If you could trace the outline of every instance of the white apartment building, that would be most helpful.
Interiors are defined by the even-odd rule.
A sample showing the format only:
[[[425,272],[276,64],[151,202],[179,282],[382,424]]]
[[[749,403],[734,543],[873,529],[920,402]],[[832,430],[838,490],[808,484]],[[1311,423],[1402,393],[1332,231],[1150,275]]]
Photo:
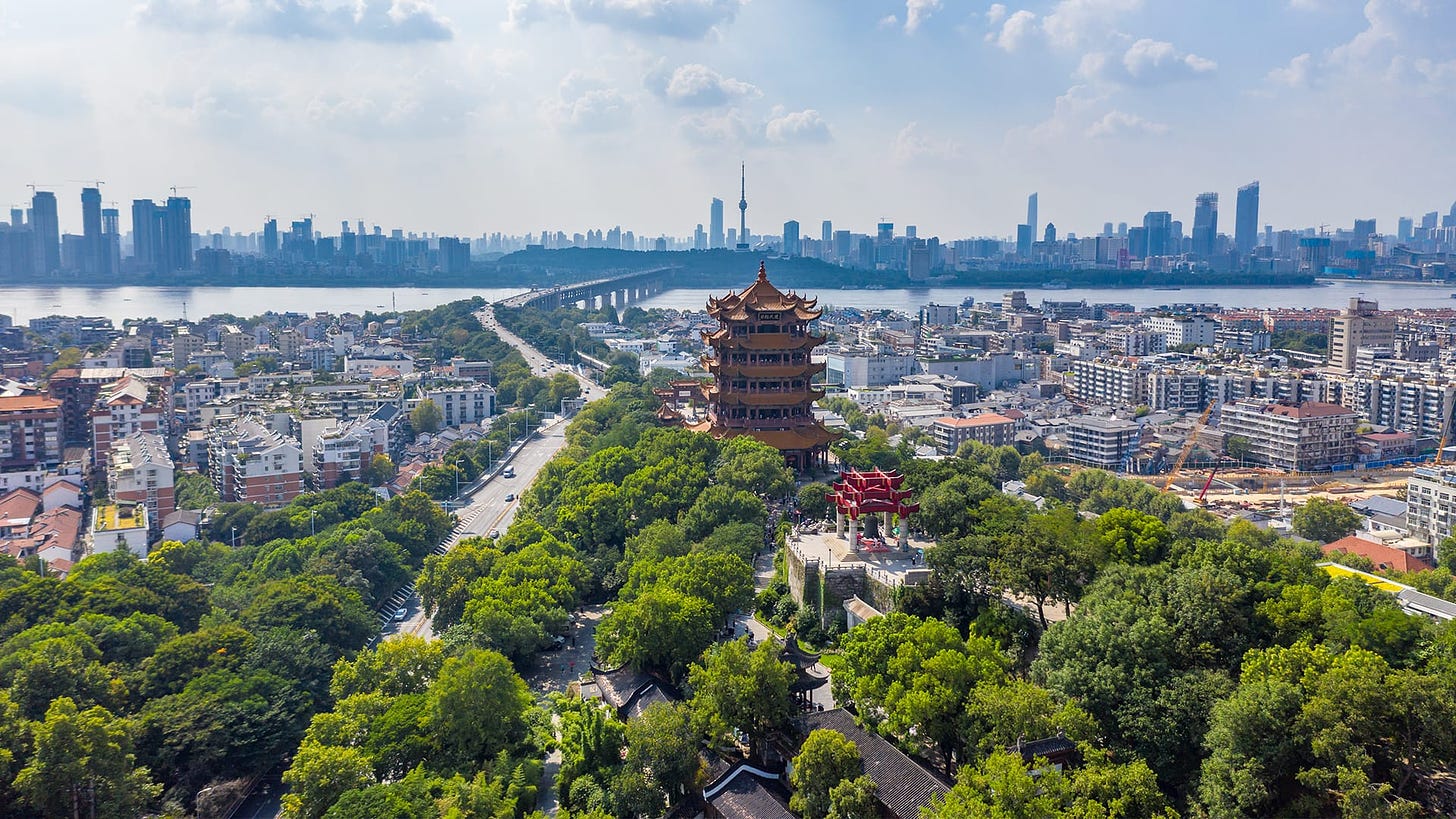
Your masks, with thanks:
[[[1167,338],[1167,347],[1175,347],[1187,344],[1193,344],[1201,346],[1211,346],[1215,343],[1216,335],[1219,325],[1214,319],[1203,315],[1157,315],[1144,319],[1143,324],[1151,331],[1163,334]]]
[[[1076,460],[1109,470],[1117,470],[1135,449],[1141,438],[1141,427],[1134,422],[1122,419],[1083,415],[1070,418],[1065,429],[1067,455]]]
[[[1446,538],[1453,534],[1453,522],[1456,518],[1456,468],[1429,466],[1417,468],[1407,482],[1407,500],[1408,508],[1406,518],[1410,536],[1419,538],[1436,547]]]
[[[1355,459],[1355,431],[1358,418],[1355,413],[1339,405],[1313,401],[1293,403],[1258,400],[1244,400],[1223,406],[1220,427],[1226,441],[1236,435],[1249,441],[1251,461],[1290,471],[1315,471],[1352,464]]]
[[[419,394],[419,400],[432,400],[441,411],[443,416],[442,424],[446,427],[454,427],[469,423],[478,423],[495,415],[495,390],[487,384],[470,383],[466,384],[443,385],[422,388]]]

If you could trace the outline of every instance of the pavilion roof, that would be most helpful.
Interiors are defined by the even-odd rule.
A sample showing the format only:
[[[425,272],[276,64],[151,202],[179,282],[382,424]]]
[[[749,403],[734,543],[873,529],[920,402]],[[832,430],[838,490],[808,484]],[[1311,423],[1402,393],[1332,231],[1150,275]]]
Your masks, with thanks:
[[[817,298],[812,299],[781,291],[768,280],[765,264],[761,262],[756,281],[741,293],[729,292],[726,296],[710,298],[707,303],[707,311],[713,318],[721,320],[743,320],[747,318],[747,311],[795,311],[800,319],[811,320],[818,318],[822,311],[817,308]]]

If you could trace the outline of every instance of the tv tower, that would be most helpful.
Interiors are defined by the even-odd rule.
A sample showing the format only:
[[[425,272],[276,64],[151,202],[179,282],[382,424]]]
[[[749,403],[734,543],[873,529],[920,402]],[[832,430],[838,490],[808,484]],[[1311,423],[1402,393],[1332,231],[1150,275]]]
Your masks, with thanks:
[[[746,225],[746,211],[747,207],[746,196],[746,162],[741,167],[741,193],[738,205],[740,212],[740,219],[739,240],[736,246],[737,251],[748,251],[750,247],[748,240],[749,236]]]

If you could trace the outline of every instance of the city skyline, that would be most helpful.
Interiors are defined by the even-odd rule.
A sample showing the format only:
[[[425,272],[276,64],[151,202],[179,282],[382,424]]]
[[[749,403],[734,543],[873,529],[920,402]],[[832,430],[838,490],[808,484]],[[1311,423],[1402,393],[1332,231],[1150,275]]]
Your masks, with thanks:
[[[65,180],[104,179],[103,200],[124,202],[171,185],[196,186],[200,229],[256,230],[264,213],[291,219],[313,211],[323,225],[347,219],[455,234],[612,224],[635,225],[642,234],[688,235],[710,196],[732,202],[732,170],[746,160],[757,192],[750,227],[817,220],[867,227],[883,215],[941,236],[1012,236],[1026,191],[1041,192],[1041,221],[1087,236],[1107,220],[1135,222],[1147,210],[1167,210],[1191,225],[1191,197],[1206,190],[1234,203],[1237,185],[1262,180],[1261,223],[1299,227],[1374,218],[1389,231],[1398,217],[1447,210],[1456,192],[1456,171],[1437,161],[1406,175],[1369,156],[1438,156],[1454,115],[1438,102],[1456,83],[1452,7],[1377,0],[1367,3],[1184,4],[1174,11],[1134,0],[1073,0],[1009,4],[934,2],[775,6],[720,0],[604,2],[315,2],[214,4],[177,0],[116,4],[97,0],[63,16],[43,7],[0,10],[0,107],[10,125],[0,181],[15,204],[28,183],[50,183],[64,201],[74,197]],[[80,212],[63,205],[60,230],[81,233]],[[1378,128],[1397,109],[1406,128]],[[1017,83],[963,81],[965,77],[1017,78]]]

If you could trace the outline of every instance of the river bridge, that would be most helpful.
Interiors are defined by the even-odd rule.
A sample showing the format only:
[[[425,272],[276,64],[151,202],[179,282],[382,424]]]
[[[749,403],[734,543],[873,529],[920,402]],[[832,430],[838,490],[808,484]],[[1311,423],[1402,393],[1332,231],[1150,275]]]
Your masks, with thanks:
[[[657,268],[632,272],[585,282],[566,284],[546,289],[538,289],[503,300],[499,304],[506,307],[532,307],[548,311],[571,305],[590,310],[612,306],[620,310],[628,304],[640,301],[668,289],[668,277],[676,266],[665,266]]]

